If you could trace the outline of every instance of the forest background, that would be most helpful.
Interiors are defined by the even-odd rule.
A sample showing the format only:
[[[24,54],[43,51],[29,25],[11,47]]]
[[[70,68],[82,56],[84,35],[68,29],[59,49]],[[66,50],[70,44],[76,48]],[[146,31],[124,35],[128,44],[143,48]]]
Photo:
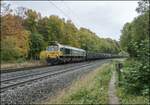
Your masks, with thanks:
[[[71,20],[66,20],[55,15],[53,15],[46,17],[42,17],[41,14],[31,9],[28,9],[24,7],[17,7],[16,9],[12,10],[10,4],[2,3],[1,24],[1,61],[4,62],[13,62],[25,60],[34,60],[39,58],[39,54],[43,49],[44,51],[51,41],[56,41],[63,44],[75,47],[84,49],[90,52],[109,53],[116,53],[120,52],[120,47],[118,42],[109,38],[101,38],[99,37],[93,32],[89,29],[82,27],[78,29]]]

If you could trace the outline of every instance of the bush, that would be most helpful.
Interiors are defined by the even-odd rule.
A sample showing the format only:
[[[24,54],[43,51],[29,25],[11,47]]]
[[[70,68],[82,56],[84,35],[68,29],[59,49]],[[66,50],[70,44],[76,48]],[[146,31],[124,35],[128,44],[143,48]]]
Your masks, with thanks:
[[[15,46],[15,39],[10,37],[2,40],[1,41],[1,61],[14,61],[18,59],[20,56],[21,58],[21,53],[19,51]]]
[[[149,32],[149,21],[150,23],[149,16],[149,3],[142,0],[139,4],[138,10],[145,10],[146,8],[146,11],[141,11],[141,14],[137,17],[131,22],[124,25],[122,32],[121,39],[120,38],[121,42],[122,48],[128,52],[130,56],[131,59],[134,59],[132,60],[128,60],[129,63],[125,63],[124,71],[122,79],[122,84],[126,90],[127,91],[138,94],[141,94],[148,95],[150,87],[149,85],[150,75],[150,44],[149,37],[150,39]]]
[[[123,70],[122,78],[121,82],[122,86],[126,89],[126,92],[137,94],[139,94],[148,95],[149,93],[149,83],[150,71],[149,69],[150,67],[147,61],[147,63],[140,62],[142,61],[129,60],[126,62],[125,63]]]
[[[138,94],[141,94],[148,95],[149,91],[150,68],[149,61],[150,52],[149,49],[149,40],[147,39],[144,40],[142,40],[139,42],[131,41],[133,42],[128,45],[129,46],[131,46],[127,49],[131,49],[129,51],[131,58],[126,61],[124,66],[126,66],[123,68],[124,72],[122,76],[122,79],[121,84],[123,85],[127,92]]]

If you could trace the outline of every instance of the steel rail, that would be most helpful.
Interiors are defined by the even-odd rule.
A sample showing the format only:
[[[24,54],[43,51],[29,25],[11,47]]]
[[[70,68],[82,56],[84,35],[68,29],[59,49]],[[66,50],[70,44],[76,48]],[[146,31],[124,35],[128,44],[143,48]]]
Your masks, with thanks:
[[[63,64],[49,65],[44,64],[44,65],[33,66],[27,67],[13,68],[1,68],[0,73],[1,74],[6,73],[10,73],[20,71],[28,70],[40,68],[44,68],[49,67],[58,66],[65,65]],[[71,63],[66,63],[69,64],[73,64]]]
[[[60,69],[60,67],[56,69],[53,68],[52,70],[43,71],[42,73],[42,71],[37,73],[35,73],[24,75],[18,76],[13,78],[3,79],[0,80],[1,84],[7,82],[14,80],[15,80],[27,77],[33,76],[40,75],[52,72],[57,71],[61,70]],[[78,65],[70,65],[69,67],[63,68],[65,69],[75,66],[79,66],[84,64],[80,64]]]

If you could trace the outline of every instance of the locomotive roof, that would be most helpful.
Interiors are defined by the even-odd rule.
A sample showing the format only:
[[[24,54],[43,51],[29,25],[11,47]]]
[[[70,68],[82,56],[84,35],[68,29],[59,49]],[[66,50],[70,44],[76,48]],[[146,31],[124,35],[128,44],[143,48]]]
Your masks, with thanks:
[[[85,50],[78,48],[65,45],[59,44],[57,44],[58,46],[62,48],[66,48],[79,51],[86,52]]]

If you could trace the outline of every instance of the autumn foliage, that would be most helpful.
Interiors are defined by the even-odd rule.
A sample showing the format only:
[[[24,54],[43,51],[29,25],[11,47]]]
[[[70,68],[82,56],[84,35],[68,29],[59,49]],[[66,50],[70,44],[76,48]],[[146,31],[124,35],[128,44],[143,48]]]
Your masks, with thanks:
[[[53,15],[47,17],[43,17],[37,12],[31,9],[27,9],[23,7],[19,7],[15,13],[15,11],[10,9],[10,5],[4,4],[2,4],[3,12],[1,15],[1,47],[1,60],[3,61],[16,60],[20,58],[27,59],[38,59],[39,57],[39,53],[47,47],[51,41],[57,41],[60,43],[80,48],[87,50],[89,52],[95,52],[114,53],[118,53],[120,50],[118,42],[114,40],[110,39],[106,39],[98,37],[95,33],[90,30],[86,28],[82,27],[79,29],[75,26],[71,20],[66,20],[57,16]]]
[[[3,55],[2,59],[5,59],[5,56],[9,61],[9,59],[13,59],[14,58],[15,60],[14,56],[10,56],[11,54],[12,53],[13,53],[17,52],[16,56],[21,57],[27,57],[29,48],[29,32],[23,28],[21,20],[19,20],[19,17],[9,14],[6,15],[1,17],[1,47],[2,57]],[[10,52],[10,55],[9,54]]]

